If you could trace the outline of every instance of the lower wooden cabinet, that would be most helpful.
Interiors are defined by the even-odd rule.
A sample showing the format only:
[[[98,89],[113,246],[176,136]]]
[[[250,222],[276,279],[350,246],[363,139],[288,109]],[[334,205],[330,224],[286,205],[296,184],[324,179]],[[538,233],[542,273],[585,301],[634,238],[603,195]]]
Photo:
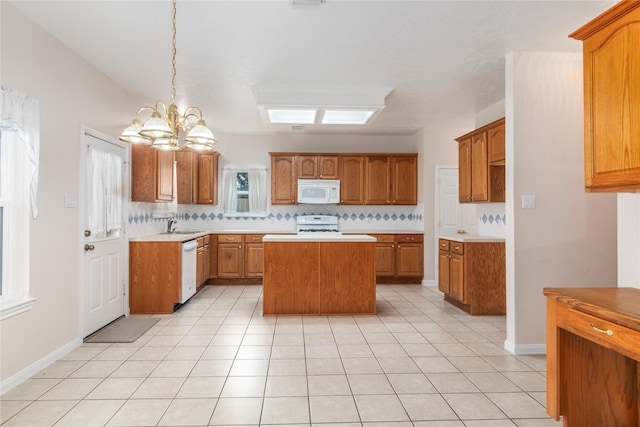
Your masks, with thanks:
[[[372,234],[371,236],[377,238],[376,249],[376,269],[377,283],[421,283],[424,274],[423,259],[424,255],[423,242],[423,235],[419,234]]]
[[[501,242],[461,242],[439,238],[439,273],[438,284],[439,290],[443,292],[445,300],[473,315],[499,315],[506,314],[506,261],[505,244]]]
[[[242,249],[243,241],[243,236],[239,234],[237,235],[218,235],[218,260],[217,264],[218,270],[217,278],[239,278],[243,277],[243,258],[244,258]]]
[[[197,239],[198,244],[197,253],[197,265],[196,284],[198,287],[202,285],[206,282],[209,277],[210,261],[210,236],[206,235]]]
[[[215,238],[215,243],[211,242],[210,247],[215,247],[215,254],[211,253],[210,257],[211,261],[209,277],[209,284],[260,284],[264,269],[263,252],[263,246],[262,239],[265,234],[221,234],[209,237]]]
[[[263,277],[264,269],[264,252],[262,240],[265,234],[248,234],[244,236],[244,253],[245,257],[244,268],[244,277]]]

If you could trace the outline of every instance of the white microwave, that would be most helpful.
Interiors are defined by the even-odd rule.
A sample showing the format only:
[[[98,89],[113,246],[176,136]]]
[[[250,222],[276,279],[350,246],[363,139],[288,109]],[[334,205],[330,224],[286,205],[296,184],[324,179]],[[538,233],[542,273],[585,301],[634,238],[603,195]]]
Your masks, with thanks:
[[[300,204],[338,204],[340,199],[340,180],[325,180],[303,179],[298,179],[298,185],[297,202]]]

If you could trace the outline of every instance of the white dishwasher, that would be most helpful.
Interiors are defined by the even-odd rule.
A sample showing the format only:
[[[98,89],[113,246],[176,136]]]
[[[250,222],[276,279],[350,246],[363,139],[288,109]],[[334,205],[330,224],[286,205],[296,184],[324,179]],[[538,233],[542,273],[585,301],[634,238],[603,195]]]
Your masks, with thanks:
[[[181,295],[180,303],[184,304],[189,298],[195,294],[196,288],[197,255],[197,240],[191,240],[182,243],[181,270]]]

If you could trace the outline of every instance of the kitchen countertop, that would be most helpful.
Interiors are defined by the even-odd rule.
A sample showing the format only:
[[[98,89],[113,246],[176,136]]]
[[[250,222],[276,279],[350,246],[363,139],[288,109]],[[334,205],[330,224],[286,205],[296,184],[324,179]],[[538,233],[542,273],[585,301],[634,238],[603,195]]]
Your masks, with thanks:
[[[312,235],[308,234],[296,235],[276,234],[268,234],[263,237],[263,242],[377,242],[376,238],[363,234],[341,234],[343,235],[317,233]],[[316,235],[321,234],[323,235]]]
[[[499,243],[501,242],[505,242],[505,238],[498,237],[492,236],[487,236],[472,234],[444,234],[439,236],[440,239],[445,239],[464,243],[465,242],[480,242],[478,243],[487,242],[495,242]]]
[[[296,235],[295,230],[232,230],[226,229],[224,230],[198,230],[191,232],[188,230],[179,230],[179,233],[168,234],[166,233],[159,233],[134,237],[129,239],[130,242],[182,242],[192,240],[210,234],[247,234]],[[343,230],[342,233],[350,236],[357,235],[361,236],[371,234],[424,234],[424,231],[402,230]]]

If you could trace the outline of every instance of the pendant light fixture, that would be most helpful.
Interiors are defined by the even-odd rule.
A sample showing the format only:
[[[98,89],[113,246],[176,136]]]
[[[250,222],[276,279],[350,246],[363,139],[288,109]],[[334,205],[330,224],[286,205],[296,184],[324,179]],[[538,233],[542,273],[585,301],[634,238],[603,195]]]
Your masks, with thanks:
[[[177,0],[173,0],[172,39],[172,69],[171,92],[171,103],[168,107],[163,101],[156,101],[155,107],[145,106],[140,108],[130,126],[123,131],[118,139],[130,143],[150,144],[152,148],[164,150],[180,150],[182,146],[204,151],[213,151],[216,141],[213,134],[202,117],[202,111],[197,107],[188,107],[182,114],[178,113],[178,108],[175,103],[176,89],[176,22]],[[150,118],[143,124],[139,117],[143,111],[151,111]],[[179,130],[187,132],[183,146],[179,143]],[[195,125],[190,124],[195,120]]]

